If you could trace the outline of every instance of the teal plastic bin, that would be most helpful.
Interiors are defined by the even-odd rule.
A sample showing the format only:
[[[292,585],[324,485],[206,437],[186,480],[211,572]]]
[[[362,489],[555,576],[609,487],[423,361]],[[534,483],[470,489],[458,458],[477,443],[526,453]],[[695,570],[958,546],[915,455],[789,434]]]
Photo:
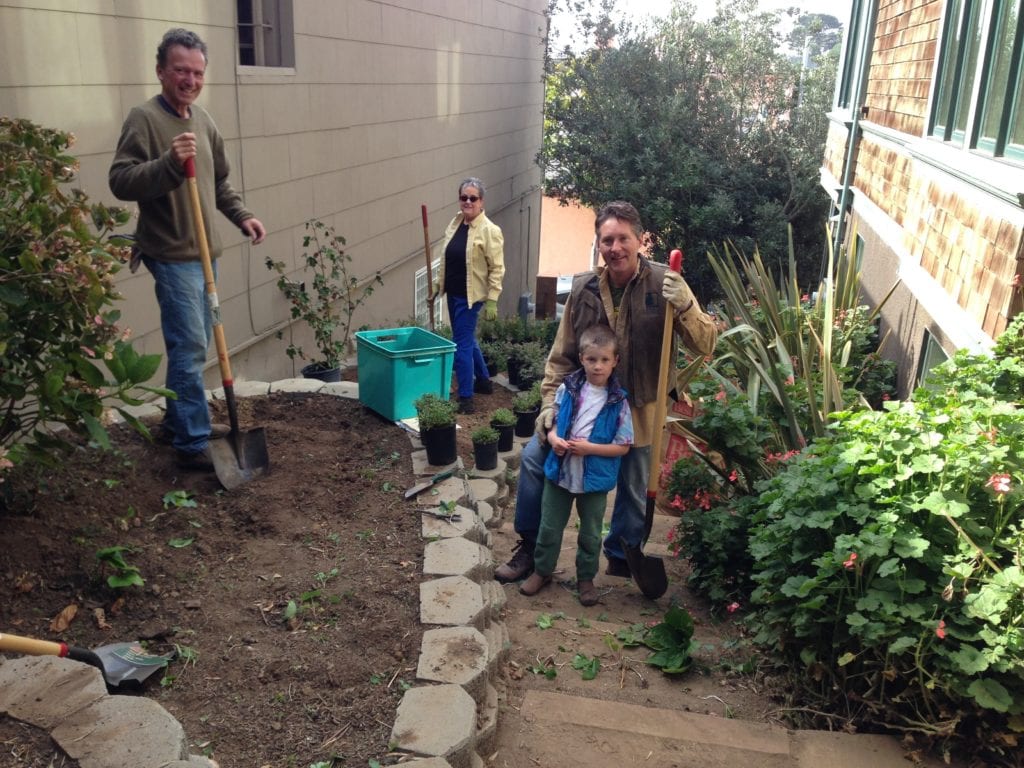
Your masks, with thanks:
[[[391,421],[415,417],[415,400],[429,392],[448,400],[456,344],[442,337],[418,327],[356,331],[359,396],[360,402]]]

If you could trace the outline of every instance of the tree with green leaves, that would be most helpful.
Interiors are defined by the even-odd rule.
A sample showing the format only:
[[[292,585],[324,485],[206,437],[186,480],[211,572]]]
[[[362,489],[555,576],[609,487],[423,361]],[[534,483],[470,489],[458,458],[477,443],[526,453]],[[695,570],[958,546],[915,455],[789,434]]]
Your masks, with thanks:
[[[129,423],[148,435],[145,426],[121,405],[140,405],[137,389],[172,397],[167,390],[141,386],[158,370],[160,355],[139,355],[127,340],[128,332],[119,328],[114,278],[128,249],[106,237],[114,228],[128,222],[129,211],[90,203],[82,190],[68,187],[77,174],[78,161],[66,152],[74,139],[70,134],[37,126],[29,121],[0,118],[0,484],[5,470],[24,461],[47,463],[67,444],[65,429],[86,435],[99,446],[110,447],[103,420],[104,410],[113,405]]]
[[[617,28],[610,21],[613,2],[602,0],[599,7],[576,0],[583,30],[592,36],[593,44],[581,52],[564,51],[549,60],[544,140],[541,155],[547,194],[597,207],[611,199],[627,199],[639,207],[652,240],[651,254],[662,260],[671,248],[681,247],[686,255],[686,276],[703,301],[716,296],[717,288],[704,254],[727,241],[748,253],[757,245],[766,264],[783,267],[788,261],[788,227],[792,224],[801,282],[812,285],[818,278],[824,247],[828,200],[818,181],[835,66],[826,64],[804,73],[801,97],[801,66],[783,53],[777,13],[758,12],[756,0],[720,5],[713,20],[698,21],[694,7],[678,1],[669,17],[647,29]]]

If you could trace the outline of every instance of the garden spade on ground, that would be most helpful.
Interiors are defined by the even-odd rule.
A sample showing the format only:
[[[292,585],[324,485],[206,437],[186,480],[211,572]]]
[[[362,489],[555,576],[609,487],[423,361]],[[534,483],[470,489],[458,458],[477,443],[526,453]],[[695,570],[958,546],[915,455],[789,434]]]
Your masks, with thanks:
[[[236,402],[233,387],[233,380],[219,307],[219,303],[196,178],[194,158],[188,158],[184,164],[197,240],[200,252],[206,287],[207,302],[211,316],[225,399],[229,415],[230,433],[223,439],[211,440],[209,444],[210,454],[217,477],[226,490],[231,490],[269,471],[269,461],[265,432],[261,426],[243,432],[239,429]]]
[[[175,657],[175,653],[153,654],[144,650],[138,642],[106,645],[93,650],[68,645],[64,642],[48,641],[4,633],[0,633],[0,651],[30,655],[51,655],[82,662],[100,669],[109,692],[138,686],[154,673],[165,668]]]
[[[624,539],[620,539],[633,578],[643,595],[650,599],[656,599],[664,594],[668,586],[664,562],[660,557],[645,555],[641,549],[649,537],[653,524],[660,469],[661,444],[667,410],[668,382],[671,363],[672,334],[674,333],[672,304],[666,302],[664,326],[660,359],[654,423],[655,427],[650,457],[650,468],[647,489],[644,535],[640,545],[629,546]],[[682,252],[674,249],[670,255],[670,270],[681,272]]]

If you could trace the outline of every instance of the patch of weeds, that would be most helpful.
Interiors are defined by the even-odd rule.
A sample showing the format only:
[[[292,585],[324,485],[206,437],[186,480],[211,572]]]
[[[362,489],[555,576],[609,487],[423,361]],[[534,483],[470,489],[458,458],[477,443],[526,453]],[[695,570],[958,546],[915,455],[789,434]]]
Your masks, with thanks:
[[[579,671],[583,680],[591,680],[595,679],[601,667],[601,663],[599,657],[588,658],[585,654],[577,653],[573,658],[571,664],[573,668]]]
[[[373,540],[375,536],[375,532],[372,530],[364,530],[356,533],[356,539],[362,543],[366,543]]]
[[[643,623],[634,623],[617,631],[615,637],[619,641],[626,647],[636,647],[643,644],[643,638],[648,628]]]
[[[194,537],[190,537],[188,538],[173,538],[168,541],[168,546],[179,549],[186,548],[190,546],[194,541]]]
[[[102,549],[96,552],[96,556],[104,568],[115,571],[107,576],[107,584],[113,589],[122,589],[134,586],[143,586],[145,582],[138,567],[130,564],[126,561],[124,554],[134,551],[129,547],[123,546],[114,546]]]
[[[547,614],[545,613],[537,615],[536,624],[540,629],[548,629],[552,627],[555,620],[566,618],[564,612],[559,611],[554,614]]]
[[[194,492],[184,489],[177,489],[166,493],[162,497],[162,501],[164,509],[179,508],[194,508],[198,506]]]
[[[591,628],[590,622],[584,617],[579,617],[577,620],[577,625],[581,628]]]
[[[528,671],[535,675],[541,675],[550,680],[554,680],[557,676],[557,670],[553,663],[552,659],[548,658],[543,664],[528,666]]]

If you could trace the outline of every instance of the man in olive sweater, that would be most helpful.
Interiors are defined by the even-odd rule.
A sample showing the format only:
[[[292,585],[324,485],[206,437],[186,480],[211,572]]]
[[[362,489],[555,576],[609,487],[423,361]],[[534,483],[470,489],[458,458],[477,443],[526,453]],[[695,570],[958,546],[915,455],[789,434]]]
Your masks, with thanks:
[[[207,46],[195,33],[181,28],[168,30],[158,47],[156,73],[163,89],[159,95],[132,109],[125,121],[109,173],[109,187],[118,199],[138,202],[139,214],[135,246],[149,272],[153,275],[167,357],[166,387],[177,394],[177,400],[169,399],[159,439],[174,446],[180,468],[213,471],[208,449],[208,439],[225,435],[227,428],[211,425],[202,376],[213,323],[206,302],[205,285],[183,166],[187,158],[194,157],[199,194],[204,211],[219,210],[257,245],[266,236],[264,225],[249,211],[228,181],[229,169],[222,137],[208,112],[194,104],[203,87],[207,60]],[[221,254],[222,245],[209,216],[205,216],[206,234],[213,260]]]

